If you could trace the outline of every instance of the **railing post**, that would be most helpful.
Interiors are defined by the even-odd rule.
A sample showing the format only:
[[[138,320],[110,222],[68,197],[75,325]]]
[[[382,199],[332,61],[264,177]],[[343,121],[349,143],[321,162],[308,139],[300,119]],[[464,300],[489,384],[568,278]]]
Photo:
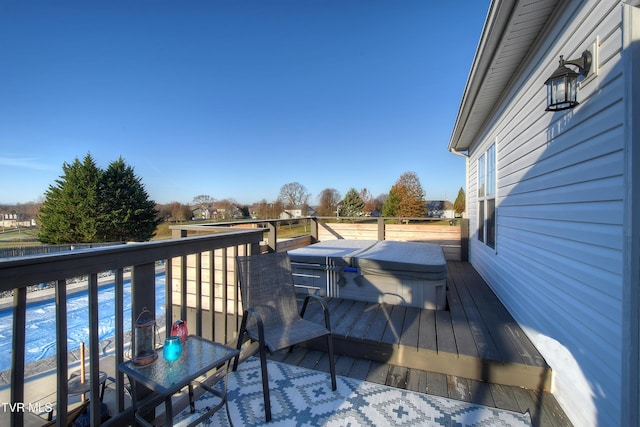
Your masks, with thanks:
[[[188,234],[187,230],[179,229],[172,229],[172,238],[183,238],[188,236]]]
[[[461,261],[468,262],[469,258],[469,219],[465,218],[460,220],[461,226],[460,230],[461,236],[460,235],[461,242],[460,240],[461,246]]]
[[[98,325],[99,319],[98,280],[97,273],[91,273],[88,277],[88,306],[89,328],[89,378],[99,378],[99,340]],[[91,425],[100,425],[100,414],[99,383],[93,380],[90,384],[90,406],[89,408]],[[86,360],[82,359],[80,362],[84,366]]]
[[[155,307],[155,262],[133,266],[131,277],[131,315],[132,335],[134,332],[134,325],[139,314],[146,308],[154,319],[156,318]],[[152,392],[144,386],[136,387],[132,392],[136,394],[136,399],[140,401]],[[148,416],[148,421],[154,418],[153,411]],[[132,358],[135,348],[130,348]],[[133,335],[131,342],[133,346]],[[172,320],[168,319],[169,323]]]
[[[318,242],[318,236],[319,222],[317,218],[313,217],[310,218],[310,234],[312,238],[312,243]]]
[[[277,250],[277,222],[275,221],[269,221],[268,224],[268,242],[269,252],[276,252]]]
[[[131,277],[131,307],[132,325],[134,325],[137,317],[145,308],[155,317],[155,263],[149,263],[147,264],[137,265],[133,266]]]
[[[251,245],[250,243],[249,251],[248,255],[256,255],[260,254],[260,245],[257,243],[252,243]]]
[[[114,280],[115,288],[115,322],[116,328],[115,332],[116,342],[116,366],[119,364],[124,362],[124,338],[125,334],[124,327],[124,272],[122,268],[118,268],[115,272]],[[125,407],[124,392],[124,374],[116,369],[116,377],[117,405],[117,411],[120,412],[124,411]]]
[[[384,217],[379,217],[377,218],[378,232],[378,240],[381,241],[385,240],[385,221]]]

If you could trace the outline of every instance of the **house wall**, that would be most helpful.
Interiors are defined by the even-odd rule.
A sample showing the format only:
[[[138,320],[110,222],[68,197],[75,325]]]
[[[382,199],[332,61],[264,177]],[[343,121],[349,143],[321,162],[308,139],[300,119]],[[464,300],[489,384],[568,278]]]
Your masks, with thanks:
[[[625,86],[622,62],[623,8],[618,0],[566,1],[566,7],[546,31],[549,36],[538,44],[514,80],[507,96],[485,130],[469,152],[467,206],[470,222],[470,260],[519,322],[553,369],[553,392],[575,425],[620,425],[622,421],[623,279],[624,253],[623,249],[625,194]],[[545,112],[546,96],[545,80],[556,69],[561,53],[566,59],[578,57],[597,37],[599,41],[599,68],[597,77],[583,86],[577,94],[581,104],[575,109],[557,113]],[[497,233],[495,250],[478,241],[477,160],[494,142],[497,150]]]

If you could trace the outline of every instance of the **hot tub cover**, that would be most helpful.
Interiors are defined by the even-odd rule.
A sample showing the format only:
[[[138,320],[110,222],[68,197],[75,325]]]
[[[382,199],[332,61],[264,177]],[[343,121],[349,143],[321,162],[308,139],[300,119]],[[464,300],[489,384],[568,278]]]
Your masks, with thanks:
[[[353,266],[359,268],[361,274],[383,275],[387,276],[391,275],[402,278],[411,279],[438,280],[447,278],[447,265],[442,248],[436,244],[416,242],[380,241],[372,247],[358,254],[352,260]]]
[[[335,266],[344,267],[351,266],[353,262],[353,258],[362,252],[374,246],[379,241],[373,240],[357,240],[338,239],[334,240],[329,240],[317,243],[301,248],[289,251],[288,252],[291,262],[310,264],[319,264],[323,266]]]

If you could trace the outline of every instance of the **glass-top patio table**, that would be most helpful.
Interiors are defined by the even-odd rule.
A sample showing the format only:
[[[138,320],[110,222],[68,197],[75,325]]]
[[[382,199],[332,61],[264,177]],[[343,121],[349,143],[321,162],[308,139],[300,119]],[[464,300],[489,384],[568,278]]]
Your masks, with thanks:
[[[171,363],[162,357],[162,348],[156,361],[146,365],[134,365],[129,361],[119,365],[118,369],[129,377],[130,381],[142,384],[154,392],[140,402],[135,401],[137,393],[133,392],[133,404],[135,419],[143,425],[152,425],[144,419],[144,415],[149,412],[164,400],[165,408],[166,425],[173,425],[172,395],[178,392],[186,386],[190,387],[190,401],[192,413],[194,409],[193,403],[192,386],[196,385],[221,398],[220,403],[190,423],[190,427],[197,424],[221,408],[226,402],[226,394],[212,388],[197,379],[205,374],[222,366],[236,356],[240,351],[229,347],[194,335],[189,335],[183,345],[182,354],[178,360]]]

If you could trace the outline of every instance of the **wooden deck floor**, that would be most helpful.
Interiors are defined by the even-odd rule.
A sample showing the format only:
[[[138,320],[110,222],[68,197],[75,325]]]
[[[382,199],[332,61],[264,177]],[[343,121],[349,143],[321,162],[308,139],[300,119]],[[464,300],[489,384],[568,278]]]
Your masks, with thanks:
[[[336,352],[343,355],[493,383],[521,387],[541,391],[549,391],[552,372],[540,354],[485,282],[468,263],[448,261],[448,310],[438,311],[334,298],[328,300],[331,316]],[[321,310],[309,311],[305,317],[321,321]],[[313,344],[311,348],[320,348],[322,341]]]
[[[329,299],[338,374],[403,388],[520,412],[530,411],[534,425],[567,426],[571,424],[549,391],[552,373],[550,368],[499,300],[470,264],[464,262],[448,261],[448,311],[437,311],[340,299]],[[328,356],[323,351],[325,342],[321,340],[304,348],[296,348],[292,353],[282,352],[274,354],[271,358],[304,367],[328,371]],[[320,310],[307,312],[306,319],[321,316]]]

